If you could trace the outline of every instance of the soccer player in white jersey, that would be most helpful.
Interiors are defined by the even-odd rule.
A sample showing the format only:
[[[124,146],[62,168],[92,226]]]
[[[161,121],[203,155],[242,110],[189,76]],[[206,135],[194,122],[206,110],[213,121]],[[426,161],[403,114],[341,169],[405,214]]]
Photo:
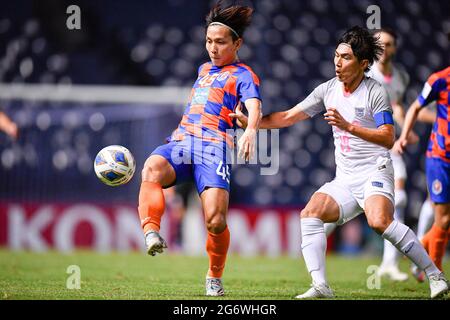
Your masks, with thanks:
[[[391,107],[385,90],[378,82],[364,75],[382,52],[382,47],[366,28],[352,27],[339,40],[336,48],[334,60],[336,77],[320,85],[304,100],[288,110],[274,113],[264,116],[261,122],[261,128],[271,129],[287,127],[320,113],[324,114],[324,118],[332,127],[335,145],[336,171],[335,179],[327,183],[314,193],[305,208],[301,211],[302,253],[308,270],[312,278],[312,285],[310,289],[295,298],[333,298],[334,294],[327,281],[325,267],[326,239],[323,222],[335,222],[342,224],[352,219],[364,211],[370,226],[385,239],[389,240],[400,251],[425,271],[430,283],[431,297],[435,298],[448,292],[449,287],[443,274],[431,260],[412,230],[394,218],[394,174],[389,152],[394,142],[394,129]],[[238,123],[245,127],[247,118],[238,110],[230,116],[238,119]]]
[[[405,113],[402,103],[405,92],[409,82],[409,76],[401,65],[393,64],[393,59],[397,49],[397,36],[393,30],[386,28],[379,31],[374,35],[380,42],[384,50],[379,59],[373,66],[366,75],[376,80],[383,85],[387,92],[393,111],[394,122],[400,130],[403,125]],[[395,206],[394,215],[395,219],[403,223],[404,221],[404,212],[407,202],[407,195],[405,191],[405,184],[407,176],[406,166],[401,156],[391,150],[390,153],[394,169],[395,191]],[[386,276],[395,281],[404,281],[408,279],[408,274],[400,271],[398,265],[399,265],[400,253],[389,241],[384,240],[383,260],[377,272],[379,276]],[[336,224],[326,224],[325,228],[327,236],[334,230]],[[412,132],[410,135],[410,143],[414,143],[418,141],[418,137]]]

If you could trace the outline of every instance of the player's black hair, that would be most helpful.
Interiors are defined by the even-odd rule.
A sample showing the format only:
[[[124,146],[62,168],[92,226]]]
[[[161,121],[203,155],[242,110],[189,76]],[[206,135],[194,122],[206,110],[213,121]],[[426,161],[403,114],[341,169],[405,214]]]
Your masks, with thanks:
[[[374,62],[379,60],[379,58],[383,52],[383,48],[382,45],[377,38],[376,38],[370,33],[368,29],[357,26],[354,26],[346,31],[341,37],[338,41],[336,48],[342,43],[345,43],[351,46],[353,53],[359,61],[368,60],[368,66],[365,71],[366,72],[370,70],[370,67]]]
[[[237,34],[237,35],[230,30],[230,33],[234,41],[242,37],[245,30],[251,23],[251,18],[253,11],[253,9],[247,6],[238,5],[234,5],[224,8],[222,6],[224,1],[220,0],[211,10],[206,17],[206,30],[212,22],[219,22],[224,24],[228,26],[234,30]]]

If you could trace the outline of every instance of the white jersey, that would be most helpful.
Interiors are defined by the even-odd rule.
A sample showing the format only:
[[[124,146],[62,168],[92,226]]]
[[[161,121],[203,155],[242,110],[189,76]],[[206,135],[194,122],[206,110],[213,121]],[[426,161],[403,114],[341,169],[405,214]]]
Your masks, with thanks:
[[[299,103],[296,107],[311,117],[319,113],[323,113],[329,108],[334,107],[343,117],[347,121],[357,126],[374,129],[377,128],[374,115],[386,111],[392,114],[392,108],[389,101],[386,90],[375,80],[366,77],[354,92],[348,95],[344,94],[344,90],[343,83],[334,78],[318,86],[306,99]],[[369,142],[340,129],[335,126],[332,126],[335,148],[335,157],[337,169],[336,173],[336,177],[349,177],[352,179],[359,180],[364,177],[364,173],[372,172],[377,165],[377,159],[381,156],[389,158],[388,148]]]
[[[409,76],[407,72],[399,65],[392,65],[392,74],[389,78],[382,74],[377,63],[375,63],[370,70],[366,75],[376,80],[385,87],[387,91],[390,103],[396,103],[401,104],[409,82]]]

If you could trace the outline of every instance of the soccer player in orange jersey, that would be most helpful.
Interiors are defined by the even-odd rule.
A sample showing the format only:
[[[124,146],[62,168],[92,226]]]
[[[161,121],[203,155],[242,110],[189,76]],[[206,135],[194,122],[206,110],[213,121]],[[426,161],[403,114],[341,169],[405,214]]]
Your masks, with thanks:
[[[182,119],[178,127],[172,134],[167,145],[157,147],[146,161],[142,173],[142,180],[139,196],[139,212],[148,253],[152,255],[163,252],[167,245],[159,233],[161,218],[164,212],[165,202],[162,189],[189,179],[194,180],[201,200],[207,231],[206,249],[209,257],[209,268],[206,275],[206,296],[224,296],[222,277],[230,240],[230,233],[227,226],[226,215],[228,211],[231,163],[228,156],[233,148],[233,137],[230,131],[235,128],[235,121],[229,116],[238,106],[244,104],[249,113],[249,125],[238,142],[239,154],[248,161],[254,153],[255,139],[261,116],[261,101],[259,91],[259,79],[247,65],[239,61],[237,53],[243,42],[243,32],[250,23],[253,10],[249,7],[237,5],[222,9],[220,1],[209,13],[206,18],[206,48],[211,61],[203,64],[198,70],[198,77],[193,87]]]
[[[426,165],[427,184],[431,199],[434,203],[435,217],[435,221],[432,227],[422,240],[422,242],[438,268],[442,270],[442,261],[448,240],[447,234],[450,226],[450,100],[450,66],[442,70],[431,75],[425,84],[421,94],[410,107],[407,113],[404,126],[400,137],[394,146],[399,152],[403,153],[405,148],[408,143],[406,137],[412,129],[415,123],[421,109],[429,104],[433,101],[437,101],[437,115],[430,138],[426,156],[427,156]]]

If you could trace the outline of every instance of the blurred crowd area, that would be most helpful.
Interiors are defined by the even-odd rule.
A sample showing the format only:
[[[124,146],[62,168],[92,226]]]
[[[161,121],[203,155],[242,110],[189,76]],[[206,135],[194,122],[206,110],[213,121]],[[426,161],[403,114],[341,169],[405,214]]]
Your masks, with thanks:
[[[107,1],[15,0],[2,3],[0,13],[0,83],[12,84],[115,85],[191,87],[196,78],[198,66],[209,60],[204,45],[205,30],[204,17],[214,2],[202,0],[134,1]],[[399,48],[396,60],[406,68],[411,80],[404,102],[406,107],[416,98],[428,76],[449,64],[447,32],[450,31],[450,2],[445,0],[411,1],[316,0],[312,1],[284,0],[240,1],[255,7],[253,22],[244,35],[245,42],[239,53],[240,59],[250,65],[260,78],[264,114],[288,108],[307,96],[316,86],[334,76],[333,56],[337,39],[348,28],[354,25],[365,26],[369,15],[366,11],[369,5],[378,5],[381,10],[381,26],[393,28],[399,34]],[[0,107],[16,121],[21,129],[20,139],[15,142],[4,135],[0,135],[0,159],[2,175],[0,199],[36,201],[48,200],[81,201],[136,202],[140,179],[136,177],[126,186],[114,189],[106,188],[95,177],[92,164],[96,153],[105,145],[120,144],[128,147],[137,159],[137,176],[147,155],[176,127],[183,109],[183,105],[79,103],[2,99]],[[280,131],[279,174],[263,176],[256,165],[241,165],[233,167],[231,204],[259,206],[303,206],[314,191],[335,176],[334,148],[329,125],[319,117]],[[416,219],[421,204],[426,196],[424,168],[424,154],[430,130],[429,125],[419,124],[416,131],[420,137],[420,143],[409,148],[405,158],[408,171],[407,189],[409,200],[407,221]],[[70,30],[66,28],[67,6],[77,4],[81,10],[81,30]]]

